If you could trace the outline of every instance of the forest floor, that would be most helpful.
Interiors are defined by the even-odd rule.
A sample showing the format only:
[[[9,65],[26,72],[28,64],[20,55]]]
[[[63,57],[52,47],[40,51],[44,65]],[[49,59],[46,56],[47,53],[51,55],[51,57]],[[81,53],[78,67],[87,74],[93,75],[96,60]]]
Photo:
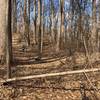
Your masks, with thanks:
[[[0,88],[0,100],[100,100],[100,73],[99,71],[97,72],[92,72],[87,74],[87,78],[83,73],[81,74],[77,74],[61,76],[33,79],[21,81],[12,82],[12,83],[5,85],[1,85]],[[14,43],[13,52],[14,59],[14,63],[12,66],[12,77],[17,77],[31,75],[38,75],[48,73],[63,72],[67,71],[78,70],[82,69],[86,67],[87,69],[92,67],[95,68],[99,68],[100,66],[100,55],[99,53],[91,55],[90,59],[92,65],[90,66],[88,65],[87,67],[85,66],[87,62],[86,59],[85,55],[81,53],[77,53],[74,55],[75,61],[74,63],[72,60],[73,57],[67,57],[66,59],[66,54],[62,51],[58,53],[52,53],[50,49],[48,49],[48,46],[45,46],[43,52],[44,52],[42,56],[43,56],[41,61],[36,61],[35,59],[37,55],[36,51],[37,51],[36,46],[32,49],[31,47],[27,48],[23,53],[23,50],[21,44],[19,45],[15,45]],[[6,79],[6,66],[0,65],[0,80],[2,80]],[[96,87],[96,89],[93,88]]]

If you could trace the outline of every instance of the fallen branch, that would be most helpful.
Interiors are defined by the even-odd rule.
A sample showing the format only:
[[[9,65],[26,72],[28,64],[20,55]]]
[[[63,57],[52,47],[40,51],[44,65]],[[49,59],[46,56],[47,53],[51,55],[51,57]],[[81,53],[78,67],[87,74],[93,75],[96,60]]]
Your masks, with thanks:
[[[85,69],[81,70],[70,71],[64,72],[54,73],[50,73],[38,75],[33,75],[29,76],[19,77],[9,79],[1,81],[0,83],[5,83],[17,81],[26,80],[31,79],[42,78],[51,77],[58,76],[62,76],[66,75],[75,74],[88,73],[95,71],[100,71],[100,68],[90,68],[92,69],[87,69],[83,70]]]

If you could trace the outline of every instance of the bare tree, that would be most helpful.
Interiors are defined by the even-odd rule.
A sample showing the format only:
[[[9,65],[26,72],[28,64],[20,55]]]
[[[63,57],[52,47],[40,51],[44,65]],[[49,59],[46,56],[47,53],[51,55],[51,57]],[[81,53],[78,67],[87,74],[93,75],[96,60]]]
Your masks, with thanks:
[[[34,43],[37,44],[37,33],[36,35],[37,26],[36,22],[37,22],[36,9],[36,0],[34,0],[34,13],[33,11],[34,15],[34,34],[35,36]]]
[[[51,30],[51,40],[54,46],[55,42],[55,38],[54,25],[54,4],[53,0],[50,0],[50,14],[51,26],[50,24]]]
[[[60,7],[61,11],[61,47],[64,47],[65,39],[65,35],[64,31],[65,33],[64,29],[65,31],[64,18],[64,0],[61,0],[60,3],[61,3]]]
[[[25,27],[24,31],[25,29],[24,33],[24,37],[26,42],[27,42],[28,46],[30,45],[30,38],[29,31],[29,27],[30,21],[29,23],[30,19],[30,17],[29,19],[30,15],[30,11],[29,10],[30,10],[30,6],[29,9],[27,6],[27,0],[24,0],[24,23]],[[27,7],[28,9],[29,13],[29,15],[28,17]],[[29,0],[28,1],[28,3],[30,3]]]
[[[11,26],[11,0],[8,0],[8,2],[5,0],[1,0],[0,3],[0,8],[1,6],[0,13],[1,11],[0,18],[0,22],[1,20],[0,27],[0,56],[1,60],[3,57],[5,59],[6,57],[6,62],[8,71],[7,75],[8,79],[11,75],[10,69],[10,65],[12,60],[12,41]]]
[[[5,52],[5,42],[6,28],[6,4],[7,4],[6,0],[0,0],[0,60],[2,60],[4,58],[5,54],[4,50]]]
[[[91,39],[92,49],[91,47],[92,51],[92,52],[96,52],[97,51],[97,47],[96,36],[97,32],[96,34],[97,29],[96,16],[96,0],[92,0],[92,28]]]
[[[56,51],[58,52],[60,49],[60,43],[61,31],[61,14],[62,16],[61,12],[61,8],[60,7],[61,7],[61,3],[60,0],[59,1],[59,5],[60,5],[58,15],[59,16],[58,19],[58,31],[56,37]]]
[[[38,40],[38,60],[40,60],[42,55],[42,48],[43,50],[42,46],[43,44],[42,35],[43,37],[41,29],[41,25],[42,21],[41,23],[42,13],[41,15],[42,9],[42,0],[38,0],[38,17],[37,22],[38,20],[37,25],[38,30],[37,28]]]
[[[12,29],[13,33],[16,33],[17,31],[17,4],[16,0],[12,0]]]

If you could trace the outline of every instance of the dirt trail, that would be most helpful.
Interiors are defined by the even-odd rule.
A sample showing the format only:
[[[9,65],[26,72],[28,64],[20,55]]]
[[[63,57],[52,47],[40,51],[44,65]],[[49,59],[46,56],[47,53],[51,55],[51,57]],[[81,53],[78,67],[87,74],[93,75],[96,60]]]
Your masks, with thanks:
[[[61,77],[60,76],[48,78],[44,78],[22,81],[15,82],[8,84],[5,86],[0,86],[0,100],[100,100],[100,91],[94,91],[94,89],[84,75],[85,74],[78,74],[74,75],[69,75]],[[27,50],[23,52],[22,48],[22,44],[18,45],[15,40],[15,42],[13,46],[14,64],[12,67],[12,77],[21,76],[31,75],[46,74],[44,73],[59,72],[68,71],[82,69],[85,67],[86,59],[84,55],[80,53],[78,53],[75,55],[75,63],[73,63],[72,58],[73,57],[68,57],[67,60],[64,51],[62,51],[58,53],[53,52],[50,46],[46,45],[44,48],[42,57],[43,56],[41,61],[36,61],[35,59],[37,56],[37,46],[29,47],[25,49]],[[100,80],[100,72],[96,72],[95,74],[91,73],[87,74],[89,78],[93,85],[99,88],[100,88],[100,84],[98,80]],[[93,67],[96,68],[100,67],[100,54],[95,54],[96,56],[93,55],[93,58],[91,55],[92,63]],[[5,79],[6,77],[6,66],[2,67],[4,66],[0,65],[0,80]],[[89,65],[88,68],[91,68]]]

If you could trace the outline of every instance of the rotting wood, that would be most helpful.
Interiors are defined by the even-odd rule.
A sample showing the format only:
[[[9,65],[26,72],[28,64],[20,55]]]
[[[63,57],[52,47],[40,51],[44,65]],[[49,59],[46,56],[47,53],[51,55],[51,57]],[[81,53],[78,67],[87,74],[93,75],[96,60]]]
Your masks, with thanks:
[[[63,72],[55,73],[50,73],[38,75],[33,75],[29,76],[19,77],[11,78],[6,80],[0,81],[0,83],[4,83],[2,84],[16,81],[19,81],[31,79],[42,78],[51,77],[58,76],[62,76],[66,75],[75,74],[88,73],[93,71],[97,72],[95,71],[100,71],[100,68],[93,68],[89,69],[78,70],[72,71]]]

